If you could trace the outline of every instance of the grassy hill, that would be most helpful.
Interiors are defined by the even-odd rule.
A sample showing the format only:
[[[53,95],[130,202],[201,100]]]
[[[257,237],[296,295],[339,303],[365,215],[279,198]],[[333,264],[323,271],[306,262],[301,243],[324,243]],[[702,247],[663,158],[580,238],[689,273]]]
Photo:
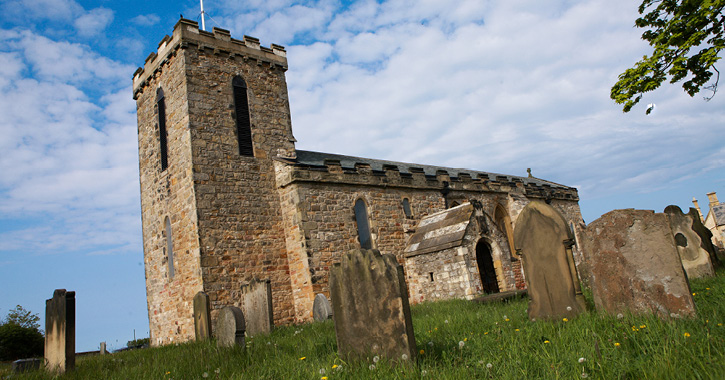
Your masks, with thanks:
[[[573,320],[549,322],[530,322],[526,315],[527,299],[489,305],[457,300],[414,305],[412,312],[417,345],[420,353],[417,367],[394,367],[384,361],[349,363],[339,360],[337,353],[333,321],[312,324],[277,328],[272,334],[248,339],[246,349],[218,349],[213,342],[195,342],[78,359],[76,370],[60,378],[65,379],[406,379],[566,379],[585,378],[608,379],[725,379],[725,271],[710,279],[692,281],[691,286],[698,309],[698,319],[665,321],[649,316],[624,315],[620,318],[592,311]],[[39,379],[49,377],[41,371],[16,377],[22,379]],[[10,373],[8,367],[0,369],[3,379]]]

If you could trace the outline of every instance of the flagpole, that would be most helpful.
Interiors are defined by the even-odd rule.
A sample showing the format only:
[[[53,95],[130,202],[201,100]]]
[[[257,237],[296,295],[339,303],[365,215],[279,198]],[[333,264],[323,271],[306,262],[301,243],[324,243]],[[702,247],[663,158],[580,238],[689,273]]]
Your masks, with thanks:
[[[206,31],[205,30],[205,15],[203,3],[203,0],[200,0],[201,12],[201,14],[202,30]]]

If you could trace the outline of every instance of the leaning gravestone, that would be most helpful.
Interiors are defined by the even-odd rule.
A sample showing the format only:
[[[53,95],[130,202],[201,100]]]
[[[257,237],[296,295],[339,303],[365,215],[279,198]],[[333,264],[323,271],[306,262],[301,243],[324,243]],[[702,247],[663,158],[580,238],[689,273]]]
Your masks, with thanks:
[[[60,374],[73,369],[75,365],[75,292],[62,289],[56,289],[53,294],[53,298],[46,300],[45,331],[45,348],[46,370]]]
[[[245,346],[245,319],[242,310],[234,306],[229,306],[222,308],[217,316],[216,323],[215,334],[217,341],[218,347],[232,347],[236,345],[243,347]]]
[[[241,309],[244,315],[246,324],[246,334],[250,336],[256,335],[261,333],[266,334],[270,333],[273,327],[273,310],[271,288],[271,284],[269,280],[259,281],[255,279],[248,284],[241,286]]]
[[[40,369],[41,359],[35,358],[30,359],[20,359],[12,362],[12,372],[17,374]]]
[[[334,322],[339,354],[343,360],[381,356],[396,362],[413,362],[416,356],[416,347],[406,286],[402,267],[398,263],[395,257],[390,254],[381,255],[378,250],[355,250],[343,255],[340,263],[334,265],[330,274],[330,292],[332,301]]]
[[[700,238],[702,248],[707,251],[712,265],[716,269],[723,265],[717,255],[717,251],[712,241],[712,232],[701,222],[700,214],[697,209],[690,207],[688,215],[693,219],[692,229],[697,233]]]
[[[528,313],[530,319],[556,319],[575,316],[586,310],[579,286],[579,282],[571,249],[573,242],[573,236],[563,216],[554,208],[542,202],[532,201],[519,214],[514,232],[514,241],[516,249],[522,256],[522,265],[530,299]]]
[[[664,212],[667,216],[675,241],[679,255],[688,278],[697,278],[715,275],[709,254],[702,246],[701,238],[693,229],[693,221],[690,215],[684,214],[678,206],[671,205],[665,208]]]
[[[320,293],[315,296],[313,307],[313,317],[315,321],[324,321],[331,318],[333,314],[331,306],[326,296]]]
[[[597,309],[613,314],[630,311],[636,313],[653,313],[661,318],[674,317],[695,317],[695,307],[685,272],[682,265],[666,215],[647,210],[626,209],[611,211],[588,225],[580,237],[584,254],[588,257],[590,268],[590,284]]]
[[[197,341],[210,339],[212,331],[211,327],[210,304],[209,296],[201,290],[194,296],[193,301],[194,324],[195,330],[195,337]]]

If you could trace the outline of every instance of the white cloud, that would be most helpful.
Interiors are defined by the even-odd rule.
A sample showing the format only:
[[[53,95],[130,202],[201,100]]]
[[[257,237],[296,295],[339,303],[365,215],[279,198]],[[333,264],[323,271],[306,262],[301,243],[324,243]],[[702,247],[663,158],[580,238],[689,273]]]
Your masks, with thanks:
[[[149,14],[145,15],[139,15],[131,19],[131,22],[138,25],[143,26],[152,26],[157,24],[160,22],[160,18],[158,15],[154,14]]]
[[[104,31],[107,27],[113,21],[114,13],[111,9],[100,7],[91,10],[81,15],[74,20],[74,25],[79,34],[84,37],[92,37],[97,35]]]

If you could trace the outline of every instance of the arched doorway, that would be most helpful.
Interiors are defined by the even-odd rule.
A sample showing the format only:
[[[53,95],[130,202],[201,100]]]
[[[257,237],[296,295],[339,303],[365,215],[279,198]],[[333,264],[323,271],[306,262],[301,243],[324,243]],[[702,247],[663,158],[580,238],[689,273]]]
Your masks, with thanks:
[[[476,259],[479,270],[482,285],[484,293],[490,294],[499,292],[498,282],[489,244],[482,240],[480,240],[476,246]]]

